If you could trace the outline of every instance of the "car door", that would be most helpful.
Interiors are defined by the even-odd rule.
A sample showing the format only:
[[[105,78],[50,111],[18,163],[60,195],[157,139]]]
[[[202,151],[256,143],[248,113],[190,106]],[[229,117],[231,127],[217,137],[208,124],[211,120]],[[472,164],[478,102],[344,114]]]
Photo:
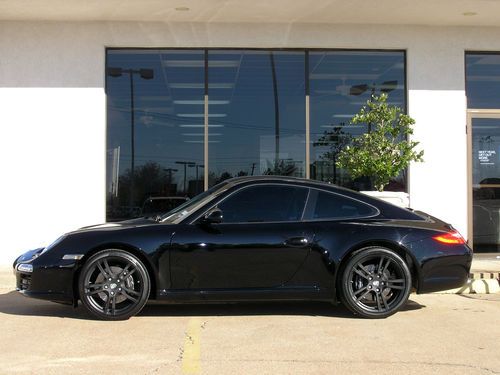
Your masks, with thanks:
[[[308,188],[292,185],[267,183],[243,187],[223,198],[214,207],[223,211],[223,223],[209,225],[196,222],[189,225],[180,225],[175,234],[172,242],[170,263],[173,289],[222,289],[245,288],[271,288],[283,285],[292,278],[306,258],[310,250],[313,235],[306,224],[301,221],[309,192]]]

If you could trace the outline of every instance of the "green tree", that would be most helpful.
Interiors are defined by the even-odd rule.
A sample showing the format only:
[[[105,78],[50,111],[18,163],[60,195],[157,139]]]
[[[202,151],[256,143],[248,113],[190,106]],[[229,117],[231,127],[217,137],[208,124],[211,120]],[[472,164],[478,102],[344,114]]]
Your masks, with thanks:
[[[412,162],[423,162],[423,151],[415,150],[419,142],[409,140],[409,136],[414,133],[412,127],[415,123],[414,119],[404,113],[400,107],[392,106],[387,103],[388,95],[383,93],[379,96],[373,95],[351,120],[350,124],[367,124],[368,132],[352,140],[350,144],[342,149],[338,156],[337,165],[348,170],[353,178],[364,177],[370,177],[378,191],[382,191],[385,186]]]

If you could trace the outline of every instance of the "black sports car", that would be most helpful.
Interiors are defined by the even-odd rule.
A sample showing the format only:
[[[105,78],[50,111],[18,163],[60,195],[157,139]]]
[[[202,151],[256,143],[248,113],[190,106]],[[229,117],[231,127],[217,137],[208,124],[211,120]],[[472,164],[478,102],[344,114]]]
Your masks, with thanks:
[[[356,314],[370,318],[383,318],[395,313],[407,300],[412,289],[424,293],[463,286],[467,280],[473,253],[458,232],[449,225],[424,213],[401,208],[363,194],[321,182],[283,177],[265,176],[236,178],[222,182],[164,215],[148,219],[138,219],[83,228],[64,235],[47,247],[26,252],[14,262],[18,290],[25,295],[78,306],[78,299],[90,313],[99,318],[112,320],[125,319],[138,313],[149,299],[178,303],[197,302],[304,300],[341,301]]]

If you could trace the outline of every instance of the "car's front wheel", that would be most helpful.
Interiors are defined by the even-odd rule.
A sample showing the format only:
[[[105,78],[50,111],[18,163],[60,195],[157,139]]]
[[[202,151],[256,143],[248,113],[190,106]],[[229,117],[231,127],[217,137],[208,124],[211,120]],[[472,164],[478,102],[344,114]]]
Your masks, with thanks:
[[[112,249],[98,252],[85,263],[80,273],[79,280],[79,287],[80,299],[83,305],[89,313],[98,318],[106,320],[120,320],[127,319],[136,314],[143,308],[148,299],[150,291],[150,281],[148,273],[144,265],[137,257],[123,250]]]
[[[348,308],[356,314],[368,318],[385,318],[395,313],[407,302],[412,286],[411,273],[405,261],[394,251],[380,247],[369,247],[358,251],[352,256],[344,268],[341,278],[341,300]]]

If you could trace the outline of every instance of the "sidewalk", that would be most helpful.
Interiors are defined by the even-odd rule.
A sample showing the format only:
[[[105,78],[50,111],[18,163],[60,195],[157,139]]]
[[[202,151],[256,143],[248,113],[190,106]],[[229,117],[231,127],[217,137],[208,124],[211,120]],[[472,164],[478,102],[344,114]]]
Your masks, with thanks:
[[[500,273],[500,253],[488,253],[486,254],[475,254],[474,257],[471,269],[471,273]]]

